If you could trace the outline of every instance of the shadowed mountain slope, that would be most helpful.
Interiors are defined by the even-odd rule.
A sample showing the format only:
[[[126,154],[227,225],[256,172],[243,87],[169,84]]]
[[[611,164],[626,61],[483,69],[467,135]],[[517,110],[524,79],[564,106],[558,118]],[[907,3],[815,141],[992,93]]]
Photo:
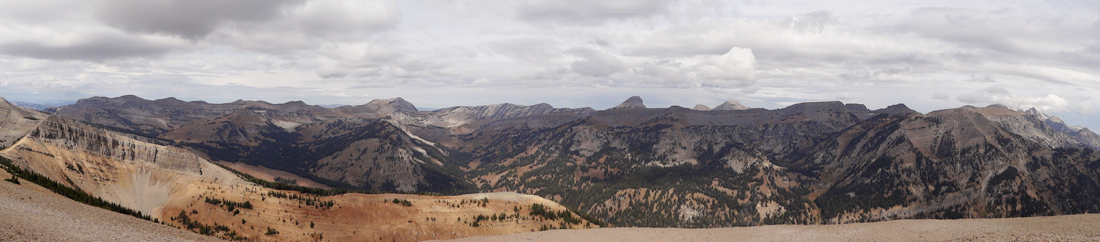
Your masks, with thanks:
[[[681,108],[646,108],[640,97],[632,97],[615,108],[604,110],[555,108],[545,103],[527,106],[508,104],[454,107],[422,112],[401,98],[372,101],[365,105],[333,108],[229,108],[160,133],[158,137],[190,147],[211,159],[260,165],[289,172],[334,186],[404,191],[466,192],[473,191],[512,191],[542,196],[618,225],[708,227],[787,223],[838,223],[905,218],[1007,217],[1095,212],[1098,208],[1086,202],[1100,198],[1097,179],[1096,135],[1086,129],[1071,127],[1038,111],[1020,112],[999,106],[955,108],[922,114],[900,104],[872,111],[863,105],[834,102],[801,103],[778,109],[747,108],[731,100],[711,110]],[[132,110],[121,97],[84,108],[75,104],[64,108],[112,118],[107,110]],[[116,122],[104,118],[103,126],[139,121]]]

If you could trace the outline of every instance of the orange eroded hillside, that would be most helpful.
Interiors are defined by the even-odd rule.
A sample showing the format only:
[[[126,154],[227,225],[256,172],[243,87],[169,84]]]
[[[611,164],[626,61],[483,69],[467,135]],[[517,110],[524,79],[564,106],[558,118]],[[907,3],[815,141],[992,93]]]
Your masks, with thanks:
[[[181,210],[191,220],[212,228],[218,225],[226,227],[230,231],[216,231],[214,235],[225,238],[232,238],[234,234],[238,237],[266,241],[414,241],[538,231],[544,228],[561,228],[563,219],[552,220],[530,215],[531,205],[537,203],[549,206],[552,211],[565,211],[566,209],[548,200],[539,197],[514,193],[490,193],[455,196],[435,196],[396,194],[348,194],[333,196],[316,196],[289,191],[281,191],[253,186],[227,189],[210,183],[206,188],[186,199],[174,199],[163,210],[161,217],[169,218],[170,224],[187,229],[180,217]],[[232,213],[225,204],[213,205],[207,199],[243,203],[247,201],[252,205],[252,209],[235,208]],[[574,228],[598,227],[585,222],[567,227]],[[485,216],[486,220],[476,221],[479,215]],[[201,232],[201,228],[195,227],[192,231]],[[278,234],[268,234],[269,228]],[[332,207],[323,205],[330,202]]]
[[[277,170],[261,166],[251,165],[239,162],[233,162],[217,161],[216,163],[237,171],[242,172],[257,178],[269,181],[275,181],[277,176],[278,177],[289,179],[296,181],[295,185],[308,187],[329,189],[330,187],[312,180],[304,178],[289,172]]]
[[[264,241],[412,241],[514,233],[566,227],[571,228],[591,227],[577,216],[555,202],[535,196],[512,193],[494,193],[453,196],[435,196],[400,194],[348,194],[332,196],[320,196],[270,189],[246,181],[234,173],[182,148],[151,143],[144,139],[89,127],[83,124],[51,116],[10,147],[0,150],[0,155],[11,160],[12,164],[118,205],[149,215],[152,219],[194,232],[226,239],[242,239]],[[531,212],[534,204],[545,206],[543,216],[534,216]]]

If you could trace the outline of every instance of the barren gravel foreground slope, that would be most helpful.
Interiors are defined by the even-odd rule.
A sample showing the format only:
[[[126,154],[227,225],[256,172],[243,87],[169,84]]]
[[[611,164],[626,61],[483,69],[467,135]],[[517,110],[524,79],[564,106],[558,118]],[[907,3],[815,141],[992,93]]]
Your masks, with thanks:
[[[1100,241],[1100,214],[1084,214],[1063,216],[1001,219],[923,220],[899,220],[883,222],[839,225],[787,225],[706,229],[642,228],[614,228],[579,230],[556,230],[507,235],[474,237],[459,239],[451,241],[565,241],[569,242],[582,241]]]
[[[18,185],[0,180],[0,241],[221,241],[215,238],[208,237],[106,210],[79,203],[53,193],[28,181],[23,181]],[[0,169],[0,176],[4,179],[11,178],[9,174]]]

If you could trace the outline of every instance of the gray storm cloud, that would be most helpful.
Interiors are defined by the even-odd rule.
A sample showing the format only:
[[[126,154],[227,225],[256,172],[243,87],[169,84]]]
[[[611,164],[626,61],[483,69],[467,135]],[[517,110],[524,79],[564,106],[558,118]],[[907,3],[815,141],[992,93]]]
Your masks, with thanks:
[[[0,44],[0,53],[10,55],[52,60],[82,60],[95,61],[137,56],[148,57],[162,56],[180,46],[173,43],[165,43],[133,36],[90,36],[92,38],[77,40],[73,43],[67,43],[56,45],[51,45],[39,42],[27,41]]]
[[[522,19],[530,21],[545,21],[569,24],[601,24],[609,20],[624,20],[634,18],[651,16],[665,12],[672,1],[662,0],[632,0],[610,1],[564,0],[536,0],[534,1],[525,1],[519,4],[519,15]]]
[[[560,105],[607,107],[622,101],[605,97],[649,94],[647,105],[686,105],[741,100],[748,106],[774,108],[798,102],[842,99],[877,107],[903,102],[921,112],[964,105],[1003,104],[1016,107],[1036,107],[1100,126],[1092,98],[1100,87],[1100,1],[854,1],[836,2],[808,1],[673,0],[587,1],[275,0],[188,1],[176,0],[0,1],[0,84],[0,96],[13,100],[72,100],[90,95],[118,96],[132,93],[149,99],[172,96],[211,100],[244,92],[202,91],[207,89],[248,90],[246,99],[288,99],[319,103],[359,102],[366,96],[381,98],[401,96],[417,104],[438,107],[508,102],[529,103],[560,101]]]
[[[278,16],[283,7],[296,4],[303,4],[303,0],[246,0],[212,1],[166,0],[149,1],[143,0],[112,0],[102,2],[96,10],[95,16],[106,24],[129,31],[141,33],[160,33],[179,36],[189,39],[197,39],[205,36],[223,25],[235,22],[258,22],[268,20]]]
[[[575,61],[570,64],[572,70],[582,75],[594,77],[602,77],[624,71],[626,68],[623,62],[613,55],[586,48],[575,48],[565,51],[565,52],[580,58],[580,60]]]

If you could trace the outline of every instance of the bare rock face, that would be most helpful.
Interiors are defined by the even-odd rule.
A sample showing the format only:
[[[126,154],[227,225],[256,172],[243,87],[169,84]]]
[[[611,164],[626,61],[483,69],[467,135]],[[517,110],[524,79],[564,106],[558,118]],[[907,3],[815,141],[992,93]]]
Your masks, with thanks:
[[[612,108],[613,109],[622,109],[641,108],[645,108],[647,107],[643,104],[643,100],[638,96],[632,96],[620,104]]]
[[[43,120],[47,115],[13,105],[6,100],[0,97],[0,150],[9,147],[29,132]]]
[[[701,104],[697,104],[692,108],[693,110],[704,111],[710,111],[711,109],[711,108],[705,105]]]
[[[109,131],[56,116],[49,116],[11,147],[0,152],[3,156],[13,160],[14,164],[41,174],[70,187],[74,187],[111,202],[155,216],[159,214],[160,210],[176,193],[196,184],[198,180],[216,181],[226,185],[238,184],[241,180],[231,173],[212,164],[195,154],[182,148],[160,144],[144,138]]]
[[[1041,112],[1034,108],[1025,111],[1040,122],[1044,123],[1046,127],[1056,131],[1064,133],[1083,144],[1096,150],[1100,151],[1100,136],[1084,127],[1076,126],[1070,126],[1064,123],[1060,118],[1048,115]]]
[[[741,104],[737,101],[730,100],[723,103],[718,106],[717,106],[712,110],[745,110],[749,108],[747,107],[746,107]]]
[[[419,110],[414,105],[399,97],[398,98],[386,99],[376,99],[364,105],[352,106],[345,106],[334,108],[337,112],[360,117],[378,118],[402,112],[410,112],[414,113]]]
[[[1071,214],[1100,210],[1100,206],[1085,202],[1100,199],[1100,187],[1096,187],[1098,175],[1094,169],[1083,168],[1094,165],[1100,154],[1074,144],[1066,137],[1044,131],[1040,123],[1028,121],[1028,115],[999,106],[983,108],[967,107],[932,112],[926,115],[879,115],[851,127],[817,145],[790,167],[798,169],[815,170],[821,181],[832,185],[814,201],[822,211],[822,219],[831,223],[898,218],[930,218],[1007,217]]]
[[[457,134],[465,134],[472,130],[472,126],[476,127],[487,126],[494,126],[493,122],[505,120],[530,126],[544,126],[543,121],[550,121],[554,126],[576,119],[560,119],[560,117],[582,117],[592,114],[595,110],[588,108],[557,108],[545,103],[526,106],[507,103],[480,106],[462,106],[439,109],[429,112],[407,113],[397,113],[391,118],[399,124],[417,126],[436,126],[450,128],[457,128]]]

